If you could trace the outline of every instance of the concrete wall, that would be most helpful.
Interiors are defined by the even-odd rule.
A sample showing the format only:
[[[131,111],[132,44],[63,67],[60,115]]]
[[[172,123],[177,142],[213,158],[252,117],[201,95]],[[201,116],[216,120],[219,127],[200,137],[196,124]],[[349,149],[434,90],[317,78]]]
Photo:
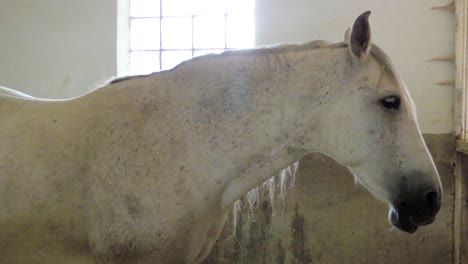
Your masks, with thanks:
[[[100,1],[86,0],[75,1],[71,0],[0,0],[0,86],[11,87],[38,97],[65,98],[76,96],[84,93],[95,87],[96,83],[116,75],[116,59],[117,5],[115,0],[104,0]]]
[[[459,263],[468,263],[468,198],[468,153],[462,154],[460,153],[457,160],[459,165],[456,169],[456,173],[460,176],[457,183],[459,187],[460,199],[460,203],[455,205],[455,208],[459,211],[454,214],[456,218],[454,232],[459,232],[459,236],[454,240],[459,240],[459,244],[460,243],[458,252]]]
[[[232,264],[237,263],[248,264],[291,263],[295,264],[328,263],[352,264],[379,263],[391,264],[410,263],[423,263],[446,264],[452,263],[453,253],[453,218],[454,186],[453,177],[454,141],[452,135],[429,135],[425,138],[436,162],[444,187],[444,195],[442,201],[442,208],[433,224],[420,228],[413,234],[407,234],[392,228],[387,219],[388,210],[387,206],[370,195],[364,188],[354,185],[353,177],[347,170],[328,158],[317,154],[306,156],[300,162],[294,187],[286,193],[285,198],[276,198],[272,206],[267,189],[259,191],[261,199],[259,204],[251,215],[248,203],[243,199],[244,206],[239,217],[237,228],[233,231],[233,216],[229,218],[220,238],[204,264]]]

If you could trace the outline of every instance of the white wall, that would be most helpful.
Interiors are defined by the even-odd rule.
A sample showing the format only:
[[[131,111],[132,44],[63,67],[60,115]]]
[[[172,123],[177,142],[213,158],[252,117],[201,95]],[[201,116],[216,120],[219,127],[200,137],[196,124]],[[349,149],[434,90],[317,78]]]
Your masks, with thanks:
[[[433,57],[450,55],[454,53],[454,14],[446,11],[431,10],[431,7],[444,5],[450,2],[445,0],[356,0],[352,1],[330,0],[257,0],[256,9],[256,41],[257,45],[308,41],[318,39],[329,40],[335,42],[342,40],[344,32],[352,23],[356,16],[367,10],[372,10],[371,21],[373,28],[373,41],[382,47],[393,60],[411,92],[418,108],[418,115],[423,132],[428,133],[450,133],[453,129],[453,87],[436,85],[432,83],[454,79],[454,64],[445,62],[428,62]]]
[[[95,87],[95,84],[116,74],[116,37],[117,5],[115,0],[39,0],[0,0],[0,86],[10,87],[39,97],[62,98],[77,96]]]
[[[256,41],[258,45],[267,44],[306,41],[318,39],[341,41],[345,30],[357,15],[366,10],[372,10],[373,38],[392,58],[405,79],[418,107],[418,114],[424,133],[447,133],[453,131],[453,87],[442,87],[432,83],[453,79],[454,67],[452,63],[427,61],[433,57],[453,54],[454,38],[454,16],[449,12],[431,10],[431,7],[446,4],[446,0],[357,0],[351,1],[329,0],[256,0]],[[15,88],[38,97],[64,98],[79,95],[93,88],[99,83],[117,73],[116,59],[117,49],[117,0],[94,0],[0,0],[0,86]]]

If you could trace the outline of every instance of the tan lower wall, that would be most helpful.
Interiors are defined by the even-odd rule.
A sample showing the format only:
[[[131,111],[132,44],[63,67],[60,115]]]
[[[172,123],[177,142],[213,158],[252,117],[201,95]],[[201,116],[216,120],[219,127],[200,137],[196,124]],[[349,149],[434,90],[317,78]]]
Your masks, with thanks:
[[[205,263],[279,263],[436,263],[452,263],[453,255],[453,228],[454,176],[453,170],[454,154],[454,137],[450,135],[424,135],[435,160],[443,181],[444,191],[441,210],[435,222],[429,226],[421,228],[414,234],[407,234],[392,228],[387,219],[388,207],[372,197],[364,188],[355,186],[353,178],[346,169],[338,165],[332,160],[321,155],[310,155],[301,160],[294,188],[288,191],[284,199],[276,198],[272,207],[267,193],[260,193],[261,201],[253,214],[249,214],[247,205],[243,208],[234,234],[232,216],[228,220],[220,238]]]
[[[468,263],[468,154],[459,153],[458,161],[457,174],[459,180],[456,184],[460,184],[459,192],[460,196],[458,207],[459,213],[455,215],[460,218],[459,219],[458,227],[456,224],[455,230],[459,232],[459,234],[456,238],[457,242],[459,242],[458,246],[457,259],[461,264]]]

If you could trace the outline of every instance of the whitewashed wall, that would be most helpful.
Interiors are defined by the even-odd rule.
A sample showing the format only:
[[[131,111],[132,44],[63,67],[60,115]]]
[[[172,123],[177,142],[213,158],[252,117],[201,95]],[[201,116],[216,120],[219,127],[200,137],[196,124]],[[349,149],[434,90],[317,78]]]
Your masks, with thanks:
[[[35,96],[55,98],[66,98],[79,95],[93,88],[95,84],[116,74],[116,37],[117,27],[116,23],[117,3],[113,0],[17,0],[0,0],[0,86],[5,86],[17,89]]]
[[[454,18],[453,13],[431,9],[432,7],[444,5],[450,2],[446,0],[356,0],[352,1],[330,0],[256,0],[256,44],[260,45],[289,42],[299,42],[320,39],[329,40],[334,42],[342,40],[346,28],[350,26],[356,16],[367,10],[372,10],[371,21],[373,28],[373,41],[383,48],[393,60],[399,70],[412,94],[418,108],[418,115],[423,133],[450,133],[453,129],[453,87],[447,86],[434,85],[433,83],[454,79],[454,64],[449,62],[429,62],[430,58],[450,55],[454,53]]]
[[[355,16],[366,10],[372,10],[371,21],[373,25],[374,40],[391,56],[404,78],[416,102],[423,132],[428,133],[447,133],[452,131],[453,123],[453,87],[433,85],[433,83],[453,79],[454,67],[452,63],[442,62],[428,62],[430,58],[453,54],[454,38],[454,17],[450,12],[431,10],[431,7],[449,3],[444,0],[359,0],[351,1],[329,0],[256,0],[256,41],[258,45],[324,39],[332,41],[340,41],[347,26],[351,24]],[[0,86],[12,87],[36,96],[58,98],[77,96],[91,89],[104,80],[117,74],[117,0],[94,1],[90,0],[0,0]]]

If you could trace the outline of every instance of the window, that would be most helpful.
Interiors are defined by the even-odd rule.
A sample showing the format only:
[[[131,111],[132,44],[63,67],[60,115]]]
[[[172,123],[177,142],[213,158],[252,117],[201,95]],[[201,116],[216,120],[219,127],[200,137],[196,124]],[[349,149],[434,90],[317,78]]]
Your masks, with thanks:
[[[126,0],[129,8],[127,15],[127,39],[126,59],[120,60],[128,65],[124,70],[128,74],[146,74],[151,72],[170,69],[183,61],[193,57],[210,53],[219,53],[228,49],[251,48],[254,44],[254,0]],[[124,73],[119,70],[119,74]]]

